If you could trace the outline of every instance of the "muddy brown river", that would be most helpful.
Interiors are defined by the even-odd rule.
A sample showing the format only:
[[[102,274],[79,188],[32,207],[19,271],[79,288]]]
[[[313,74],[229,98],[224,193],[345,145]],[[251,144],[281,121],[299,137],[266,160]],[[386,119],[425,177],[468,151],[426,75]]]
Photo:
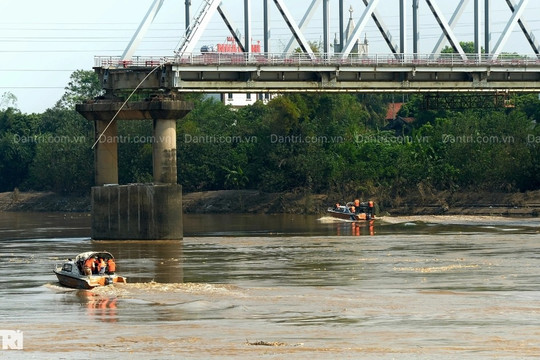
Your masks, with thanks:
[[[318,216],[278,215],[185,215],[183,241],[92,241],[89,236],[90,217],[84,214],[18,213],[0,213],[0,334],[1,338],[0,359],[80,359],[84,358],[151,359],[535,359],[540,357],[540,219],[481,217],[390,217],[377,220],[372,226],[352,224]],[[108,250],[116,256],[119,274],[128,277],[128,283],[86,291],[65,288],[59,285],[52,271],[55,264],[88,250]],[[8,341],[8,334],[20,334],[21,342]]]

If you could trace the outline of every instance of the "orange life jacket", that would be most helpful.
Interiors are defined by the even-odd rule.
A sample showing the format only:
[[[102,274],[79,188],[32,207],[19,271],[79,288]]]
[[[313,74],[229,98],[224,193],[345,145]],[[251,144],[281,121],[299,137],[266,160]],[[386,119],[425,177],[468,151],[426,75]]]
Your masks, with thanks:
[[[84,262],[85,267],[92,268],[94,267],[95,260],[92,258],[88,258],[85,262],[85,264]]]
[[[106,267],[106,263],[105,260],[102,259],[97,262],[97,268],[99,272],[102,268]]]
[[[109,272],[115,272],[116,268],[114,260],[110,259],[108,259],[107,263]]]

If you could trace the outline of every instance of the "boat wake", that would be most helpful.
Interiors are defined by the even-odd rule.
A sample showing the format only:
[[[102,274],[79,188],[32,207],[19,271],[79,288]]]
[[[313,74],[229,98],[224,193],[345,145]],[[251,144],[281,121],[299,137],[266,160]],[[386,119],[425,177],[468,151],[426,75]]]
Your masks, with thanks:
[[[380,222],[390,224],[416,224],[420,223],[444,225],[456,225],[499,226],[503,225],[535,227],[540,227],[540,218],[513,218],[498,216],[459,215],[419,215],[417,216],[389,216],[379,217]]]
[[[112,296],[129,297],[132,295],[148,294],[171,293],[181,293],[213,295],[226,294],[229,296],[245,296],[244,291],[240,288],[233,285],[221,284],[193,283],[158,283],[153,281],[146,283],[133,283],[117,284],[106,286],[97,287],[91,290],[92,293],[105,296]]]
[[[337,218],[329,216],[324,216],[316,220],[322,223],[350,223],[357,222],[349,219],[345,219]]]
[[[49,283],[42,285],[45,287],[53,291],[58,293],[67,292],[73,292],[77,291],[77,289],[66,287],[57,282],[55,283]]]

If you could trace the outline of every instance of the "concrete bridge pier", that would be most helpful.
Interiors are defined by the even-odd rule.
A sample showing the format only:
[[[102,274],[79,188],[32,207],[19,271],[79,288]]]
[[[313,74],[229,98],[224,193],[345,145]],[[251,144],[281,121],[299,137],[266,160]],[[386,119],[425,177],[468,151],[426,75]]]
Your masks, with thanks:
[[[101,186],[107,184],[118,184],[118,170],[117,129],[117,123],[114,122],[107,126],[109,122],[98,120],[94,122],[96,144],[94,154],[95,180],[95,184]],[[99,139],[100,134],[104,134]]]
[[[97,142],[95,149],[96,186],[92,188],[91,198],[92,204],[92,238],[98,240],[175,240],[183,238],[182,208],[182,187],[177,182],[176,147],[176,120],[185,116],[192,108],[192,104],[183,101],[166,99],[158,101],[146,101],[129,103],[122,108],[122,103],[109,100],[105,100],[77,105],[76,110],[89,120],[94,121]],[[154,135],[153,150],[153,172],[154,184],[138,184],[118,185],[118,138],[116,121],[121,120],[143,120],[153,120]],[[108,123],[118,113],[114,122]]]
[[[165,183],[168,184],[177,184],[176,141],[176,120],[166,119],[156,119],[153,123],[154,140],[153,147],[153,175],[154,183],[159,184]]]

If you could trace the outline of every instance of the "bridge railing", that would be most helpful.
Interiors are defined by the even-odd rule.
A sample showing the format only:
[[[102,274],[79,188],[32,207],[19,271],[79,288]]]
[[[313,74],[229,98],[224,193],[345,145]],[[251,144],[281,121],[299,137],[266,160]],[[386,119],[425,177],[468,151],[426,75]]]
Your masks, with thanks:
[[[509,54],[501,54],[496,57],[491,54],[466,54],[466,58],[454,53],[428,54],[375,54],[363,55],[353,54],[344,58],[339,54],[330,54],[320,53],[312,57],[302,53],[295,53],[286,55],[273,53],[238,53],[205,52],[201,53],[185,54],[181,57],[177,56],[164,57],[150,56],[136,56],[129,60],[123,60],[118,56],[96,56],[94,66],[104,68],[156,67],[164,64],[189,65],[219,65],[246,66],[252,65],[287,66],[371,66],[375,67],[388,66],[507,66],[540,66],[540,57],[535,54],[531,55]]]

